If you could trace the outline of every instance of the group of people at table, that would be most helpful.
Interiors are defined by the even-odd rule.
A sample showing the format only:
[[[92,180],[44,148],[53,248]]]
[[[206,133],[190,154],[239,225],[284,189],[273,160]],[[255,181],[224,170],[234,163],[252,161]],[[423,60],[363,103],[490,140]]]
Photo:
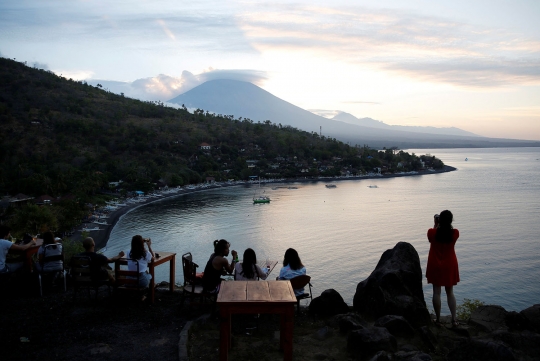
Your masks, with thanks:
[[[454,248],[460,232],[452,227],[453,215],[450,211],[446,210],[434,216],[434,227],[428,230],[427,237],[430,243],[430,247],[426,272],[427,281],[433,285],[433,305],[436,316],[435,324],[440,324],[441,297],[441,288],[445,287],[448,304],[452,317],[452,325],[457,327],[458,323],[456,316],[456,300],[452,289],[460,280],[457,259]],[[234,274],[235,280],[265,280],[271,270],[267,268],[263,269],[257,264],[257,258],[254,250],[250,248],[245,250],[242,262],[239,262],[238,255],[235,250],[230,251],[230,243],[222,239],[214,241],[214,251],[207,262],[203,273],[202,282],[204,290],[211,293],[218,293],[223,274]],[[151,247],[152,243],[150,239],[137,235],[132,238],[131,249],[128,254],[128,267],[130,271],[138,270],[140,274],[139,281],[139,287],[148,287],[152,276],[148,272],[148,264],[154,260],[155,255]],[[89,237],[83,240],[83,246],[85,250],[81,255],[91,258],[91,273],[93,278],[114,280],[114,271],[105,267],[126,255],[122,250],[117,256],[110,258],[95,252],[95,241]],[[9,251],[24,251],[36,245],[34,239],[23,245],[15,244],[8,240],[11,229],[4,225],[0,225],[0,274],[15,272],[24,266],[22,262],[7,263],[6,258]],[[277,280],[288,280],[300,275],[306,275],[306,269],[302,263],[297,251],[290,247],[285,253],[282,267]],[[56,245],[51,248],[54,255],[62,253],[62,245],[52,232],[45,232],[43,236],[43,243],[38,252],[38,261],[42,260],[47,245]],[[38,270],[53,271],[57,269],[62,269],[61,261],[43,265],[39,261],[34,265]],[[295,295],[303,294],[304,289],[295,289]],[[229,252],[233,255],[230,263],[227,257]]]
[[[248,247],[244,252],[242,262],[239,262],[238,253],[234,250],[230,251],[230,244],[227,240],[222,239],[214,241],[214,251],[207,262],[204,271],[202,278],[202,283],[204,291],[211,293],[218,293],[222,279],[223,274],[234,274],[234,279],[246,281],[266,280],[271,270],[267,266],[263,269],[257,263],[257,259],[255,251]],[[282,280],[289,280],[297,276],[306,274],[306,268],[302,263],[298,253],[294,248],[288,248],[285,253],[283,262],[283,266],[277,279]],[[295,295],[300,295],[304,293],[304,289],[294,289]],[[229,255],[229,251],[232,255],[231,263],[226,257]]]
[[[257,263],[257,259],[255,251],[249,248],[244,251],[242,262],[239,262],[238,255],[235,249],[231,251],[233,258],[230,263],[227,258],[230,251],[230,243],[223,239],[214,241],[214,250],[207,263],[203,273],[202,282],[205,291],[218,293],[223,274],[234,274],[235,280],[266,280],[271,270],[267,267],[261,268]],[[148,287],[152,276],[148,272],[148,264],[154,260],[155,254],[152,248],[152,243],[151,239],[137,235],[132,238],[131,249],[128,253],[128,270],[140,272],[139,281],[139,287]],[[92,237],[86,237],[82,243],[85,251],[78,255],[90,258],[90,271],[93,280],[108,280],[114,282],[114,270],[107,265],[127,255],[122,251],[115,256],[110,258],[95,251],[95,243]],[[42,236],[44,241],[38,250],[38,261],[33,264],[38,271],[54,272],[63,270],[62,260],[44,263],[42,261],[47,248],[47,256],[61,255],[63,251],[61,239],[55,237],[52,232],[45,232]],[[36,246],[36,241],[33,239],[23,245],[13,243],[7,239],[10,235],[10,228],[4,225],[0,225],[0,273],[9,273],[16,272],[23,266],[23,262],[6,263],[8,251],[24,251]],[[297,251],[290,247],[285,253],[283,264],[278,279],[287,280],[306,273],[306,269],[302,263]],[[304,289],[297,289],[294,293],[302,294]]]
[[[138,271],[140,273],[139,280],[139,287],[148,287],[152,276],[148,272],[148,263],[152,262],[155,256],[151,246],[152,243],[150,239],[144,239],[141,235],[137,235],[132,238],[131,245],[131,249],[128,253],[128,269],[131,271]],[[109,280],[112,284],[114,281],[114,270],[107,265],[113,263],[126,255],[122,250],[117,256],[109,258],[102,254],[95,252],[95,243],[92,237],[88,237],[83,240],[82,244],[85,251],[78,255],[90,258],[90,272],[92,279],[97,281],[104,280]],[[9,241],[11,229],[8,226],[0,225],[0,274],[14,273],[20,271],[24,265],[24,260],[19,258],[14,262],[7,262],[8,252],[23,252],[33,247],[36,247],[36,239],[31,239],[24,244],[17,244]],[[43,241],[37,252],[38,257],[37,262],[34,262],[33,266],[38,271],[53,272],[63,270],[63,261],[58,259],[44,263],[44,257],[63,255],[63,247],[60,238],[55,237],[53,233],[49,231],[42,235]]]

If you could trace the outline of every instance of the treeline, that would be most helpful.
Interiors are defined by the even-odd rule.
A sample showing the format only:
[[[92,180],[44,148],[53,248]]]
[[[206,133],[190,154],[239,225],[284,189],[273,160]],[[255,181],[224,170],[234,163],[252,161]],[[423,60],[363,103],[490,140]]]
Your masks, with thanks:
[[[0,58],[0,119],[2,126],[0,142],[0,192],[12,195],[19,193],[35,196],[46,194],[56,197],[72,194],[73,198],[84,202],[91,201],[98,192],[107,188],[108,182],[122,180],[125,190],[150,190],[157,182],[175,186],[202,182],[209,176],[218,181],[228,179],[247,179],[251,174],[266,177],[284,177],[354,174],[370,171],[375,167],[384,167],[387,172],[418,169],[421,165],[419,157],[394,150],[378,151],[365,146],[350,146],[339,141],[279,124],[279,120],[256,123],[248,119],[212,114],[199,109],[192,114],[185,109],[175,109],[158,102],[146,102],[128,98],[82,82],[64,78],[49,71],[31,68],[12,60]],[[201,143],[211,144],[211,150],[200,150]],[[442,168],[442,163],[434,158],[433,166]]]

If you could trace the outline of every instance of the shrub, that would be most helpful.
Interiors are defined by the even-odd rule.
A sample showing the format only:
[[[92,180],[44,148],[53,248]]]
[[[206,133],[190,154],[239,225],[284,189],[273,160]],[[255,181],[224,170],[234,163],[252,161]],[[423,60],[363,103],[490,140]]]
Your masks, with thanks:
[[[72,257],[73,256],[78,254],[84,252],[84,249],[82,245],[82,242],[68,239],[69,238],[65,238],[62,242],[63,251],[64,255],[64,259],[65,265],[69,265]]]
[[[463,320],[468,320],[473,312],[480,306],[482,306],[486,304],[482,301],[475,299],[472,300],[470,299],[465,298],[462,304],[457,306],[457,318]]]

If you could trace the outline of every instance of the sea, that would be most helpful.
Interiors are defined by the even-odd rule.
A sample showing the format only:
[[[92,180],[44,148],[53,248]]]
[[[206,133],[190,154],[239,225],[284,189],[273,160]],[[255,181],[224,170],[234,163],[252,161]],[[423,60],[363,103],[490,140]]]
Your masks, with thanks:
[[[432,149],[406,150],[410,153],[434,155],[458,170],[452,172],[381,179],[333,180],[237,186],[207,190],[165,199],[142,206],[124,215],[113,229],[105,253],[110,256],[129,250],[131,237],[137,234],[151,238],[154,251],[176,252],[176,283],[183,282],[181,255],[189,251],[202,271],[212,251],[214,239],[227,239],[240,258],[246,248],[254,248],[259,261],[274,260],[281,262],[287,248],[296,248],[312,280],[314,297],[328,289],[336,289],[351,306],[357,285],[371,274],[384,251],[392,248],[399,242],[409,242],[417,250],[424,276],[429,248],[426,232],[433,224],[433,216],[445,209],[452,211],[454,218],[453,226],[461,232],[456,245],[461,281],[453,288],[459,305],[466,299],[476,299],[488,304],[500,305],[509,311],[519,311],[540,302],[540,148],[494,148],[490,149]],[[156,267],[156,282],[168,281],[169,269],[166,265]],[[423,287],[427,306],[431,309],[432,287],[423,276]],[[253,204],[253,197],[262,193],[272,198],[270,204]],[[269,278],[275,278],[279,273],[279,263]],[[444,301],[442,313],[450,313]],[[337,188],[325,188],[328,183],[336,184]]]

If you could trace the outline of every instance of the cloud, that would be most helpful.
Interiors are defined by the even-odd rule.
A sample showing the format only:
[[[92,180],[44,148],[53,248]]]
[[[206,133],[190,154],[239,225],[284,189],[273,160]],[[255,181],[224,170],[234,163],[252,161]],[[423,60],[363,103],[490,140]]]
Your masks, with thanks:
[[[206,1],[200,4],[171,1],[139,1],[128,4],[124,1],[112,2],[100,5],[93,1],[58,1],[45,3],[19,0],[8,5],[0,3],[0,34],[9,34],[13,41],[28,42],[64,43],[74,41],[92,44],[96,42],[100,44],[112,43],[125,47],[130,47],[152,51],[167,49],[175,50],[179,44],[185,49],[203,49],[208,52],[230,51],[255,52],[244,36],[234,18],[233,9],[221,1],[210,4]]]
[[[49,68],[47,64],[38,62],[36,61],[31,63],[31,67],[38,69],[49,70]]]
[[[404,75],[412,76],[427,81],[432,81],[446,83],[450,83],[466,87],[496,87],[517,84],[530,84],[532,85],[540,83],[540,59],[530,60],[488,58],[484,59],[478,58],[474,59],[466,58],[449,60],[445,59],[438,61],[430,61],[404,62],[397,64],[384,64],[384,68],[398,73]]]
[[[327,118],[331,119],[332,118],[341,112],[342,111],[337,110],[317,109],[306,109],[309,111],[317,115]]]
[[[93,74],[93,71],[85,70],[53,70],[54,73],[63,77],[67,79],[82,80],[90,79]]]
[[[516,33],[450,20],[443,17],[420,15],[401,10],[385,9],[381,10],[359,7],[326,7],[292,4],[271,5],[267,4],[262,17],[258,9],[248,9],[238,19],[253,47],[262,52],[280,50],[291,52],[304,52],[313,56],[330,58],[362,66],[395,73],[422,81],[451,84],[466,87],[494,87],[521,84],[540,84],[540,41]]]
[[[366,104],[377,105],[381,104],[380,102],[364,101],[343,101],[340,103],[349,104]]]
[[[93,85],[101,84],[105,89],[118,94],[123,93],[127,96],[144,100],[158,100],[165,101],[173,98],[207,81],[219,79],[228,79],[254,83],[261,86],[267,78],[267,74],[263,71],[251,70],[243,70],[209,69],[206,71],[195,75],[188,71],[183,71],[180,77],[175,77],[163,74],[153,77],[138,79],[132,82],[123,82],[93,79],[87,81]]]

